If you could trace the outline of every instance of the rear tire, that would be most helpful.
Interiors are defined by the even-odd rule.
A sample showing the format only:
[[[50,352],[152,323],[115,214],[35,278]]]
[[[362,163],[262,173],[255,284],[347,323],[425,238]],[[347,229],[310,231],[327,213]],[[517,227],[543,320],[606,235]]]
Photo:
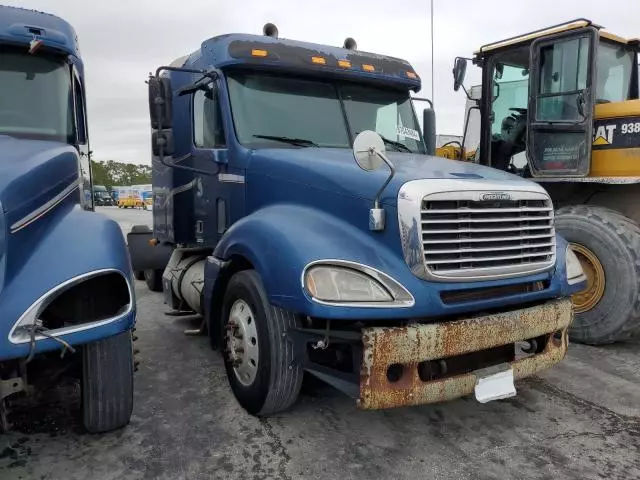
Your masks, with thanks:
[[[123,427],[129,423],[133,407],[133,379],[134,369],[132,339],[130,330],[116,335],[90,343],[83,347],[82,386],[82,406],[83,424],[90,433],[100,433]]]
[[[583,305],[587,310],[576,314],[575,319],[569,331],[570,339],[580,343],[595,344],[606,344],[627,339],[640,329],[640,227],[633,221],[612,210],[597,206],[581,205],[560,208],[556,213],[556,229],[567,241],[586,248],[587,253],[592,253],[600,264],[595,270],[602,269],[604,273],[604,289],[596,304]],[[587,289],[594,284],[590,277]],[[582,261],[589,260],[583,256],[578,256]]]
[[[301,317],[281,308],[270,305],[260,277],[254,270],[246,270],[235,274],[229,281],[224,298],[221,326],[222,351],[227,375],[231,388],[240,405],[253,415],[267,415],[286,410],[296,401],[301,387],[303,376],[303,369],[300,363],[295,360],[293,346],[286,336],[286,330],[301,326]],[[250,309],[248,322],[253,321],[254,325],[250,327],[251,335],[257,334],[256,343],[252,342],[254,338],[247,338],[247,342],[257,345],[255,351],[257,358],[245,357],[242,362],[256,361],[256,369],[254,378],[240,381],[238,371],[242,366],[234,368],[234,358],[237,362],[237,348],[232,348],[230,344],[238,331],[230,328],[237,324],[231,317],[232,307],[245,304]]]
[[[145,270],[143,273],[146,284],[150,291],[157,292],[162,292],[162,280],[163,270]]]

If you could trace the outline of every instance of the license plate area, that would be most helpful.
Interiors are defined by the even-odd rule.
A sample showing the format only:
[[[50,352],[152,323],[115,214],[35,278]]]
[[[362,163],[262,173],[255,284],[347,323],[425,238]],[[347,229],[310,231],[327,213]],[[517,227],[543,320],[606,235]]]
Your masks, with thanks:
[[[486,368],[473,371],[476,378],[474,390],[476,400],[481,403],[508,398],[516,395],[516,391],[514,383],[514,374],[513,369],[509,363],[504,363]]]

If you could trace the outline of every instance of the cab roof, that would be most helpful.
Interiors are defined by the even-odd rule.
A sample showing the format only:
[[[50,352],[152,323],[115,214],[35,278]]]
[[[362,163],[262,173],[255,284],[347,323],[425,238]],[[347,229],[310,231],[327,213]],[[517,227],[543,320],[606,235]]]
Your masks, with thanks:
[[[43,41],[45,47],[51,48],[80,58],[78,41],[76,33],[72,26],[66,21],[56,16],[39,11],[0,5],[0,43],[19,45],[27,45],[35,38]]]
[[[481,57],[486,53],[509,46],[528,43],[538,38],[549,35],[591,26],[599,30],[599,36],[618,43],[627,44],[636,44],[640,41],[637,39],[626,39],[606,31],[604,31],[602,26],[595,24],[589,19],[580,18],[524,34],[499,41],[482,46],[478,51],[474,52],[474,57]]]
[[[188,56],[175,60],[172,65],[204,69],[213,67],[223,69],[246,66],[245,67],[279,70],[285,70],[317,76],[336,76],[394,84],[398,87],[419,91],[422,83],[410,63],[404,60],[392,57],[343,48],[267,36],[244,34],[228,34],[214,37],[203,42],[200,49]]]

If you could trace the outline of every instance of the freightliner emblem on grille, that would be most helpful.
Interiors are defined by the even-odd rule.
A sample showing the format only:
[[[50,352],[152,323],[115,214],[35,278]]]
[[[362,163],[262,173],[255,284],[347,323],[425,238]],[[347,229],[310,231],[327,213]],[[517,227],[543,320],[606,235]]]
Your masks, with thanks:
[[[511,200],[512,198],[510,194],[506,193],[484,193],[480,195],[480,199],[483,201],[496,201]]]

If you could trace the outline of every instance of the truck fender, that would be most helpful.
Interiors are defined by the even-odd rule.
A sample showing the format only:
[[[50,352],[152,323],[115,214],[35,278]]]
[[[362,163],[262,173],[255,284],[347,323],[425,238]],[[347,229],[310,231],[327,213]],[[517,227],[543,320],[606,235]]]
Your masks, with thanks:
[[[4,287],[0,295],[0,306],[5,314],[4,318],[17,320],[41,299],[56,295],[61,285],[75,279],[80,279],[74,286],[81,284],[84,278],[90,279],[94,273],[105,272],[119,273],[126,282],[129,297],[120,300],[127,303],[127,309],[112,322],[98,322],[100,326],[74,329],[73,333],[66,333],[61,337],[71,344],[82,344],[119,333],[131,327],[135,320],[135,294],[133,286],[133,277],[129,257],[121,230],[117,223],[98,213],[85,211],[76,207],[50,218],[41,228],[38,240],[21,267]],[[0,324],[0,359],[27,357],[30,345],[10,340],[15,323],[12,321]],[[61,348],[60,344],[50,339],[42,339],[37,342],[37,353]],[[105,292],[94,292],[103,296]]]
[[[214,319],[219,313],[227,281],[234,272],[249,268],[255,269],[261,277],[271,304],[302,314],[310,314],[314,306],[304,291],[302,285],[302,273],[306,265],[313,261],[324,259],[348,260],[379,268],[392,275],[410,274],[402,257],[395,255],[366,231],[367,217],[362,218],[363,226],[357,227],[326,213],[309,207],[290,205],[276,205],[259,210],[235,223],[225,234],[206,263],[205,270],[205,314]],[[377,235],[398,235],[398,225],[389,221],[386,231]]]

